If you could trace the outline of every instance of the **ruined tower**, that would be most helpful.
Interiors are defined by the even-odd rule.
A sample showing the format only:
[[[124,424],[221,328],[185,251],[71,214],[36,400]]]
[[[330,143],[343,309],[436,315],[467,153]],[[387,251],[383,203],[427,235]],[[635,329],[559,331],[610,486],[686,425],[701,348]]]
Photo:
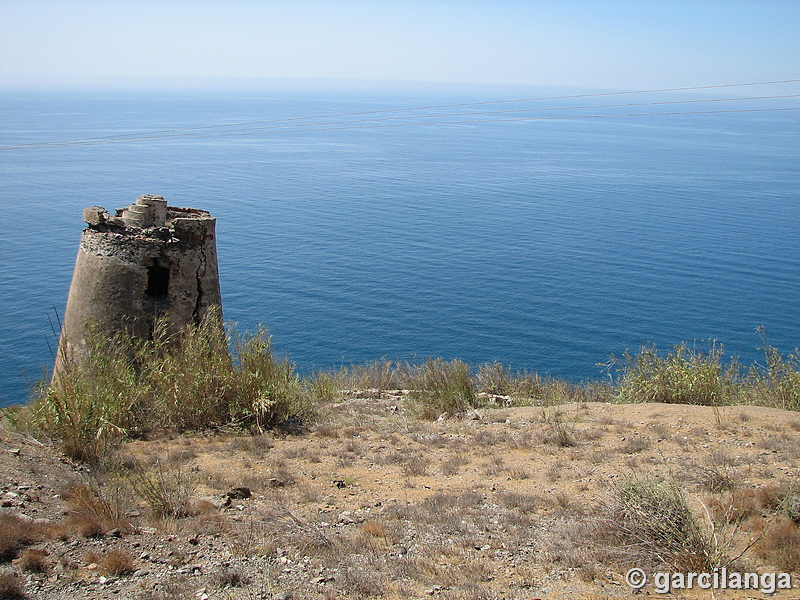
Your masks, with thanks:
[[[83,219],[88,225],[82,234],[65,313],[58,356],[55,367],[56,376],[65,357],[81,362],[87,354],[86,338],[91,324],[111,333],[122,331],[144,338],[151,336],[156,317],[165,317],[176,332],[188,324],[197,323],[212,306],[221,306],[215,236],[215,219],[205,210],[169,207],[162,196],[143,195],[127,208],[117,209],[114,216],[98,205],[83,210]]]

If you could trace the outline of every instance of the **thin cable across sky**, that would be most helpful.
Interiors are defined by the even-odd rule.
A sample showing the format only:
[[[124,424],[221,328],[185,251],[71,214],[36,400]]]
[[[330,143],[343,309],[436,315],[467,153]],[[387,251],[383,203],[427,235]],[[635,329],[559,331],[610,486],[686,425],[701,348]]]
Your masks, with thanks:
[[[557,116],[527,116],[488,118],[471,118],[488,116],[557,111],[606,110],[612,108],[625,108],[687,104],[756,101],[800,98],[800,94],[791,94],[692,99],[664,100],[649,102],[630,102],[614,104],[589,104],[573,106],[545,106],[461,112],[420,113],[446,109],[547,101],[707,90],[715,89],[800,83],[800,79],[674,88],[581,94],[446,104],[272,119],[184,128],[165,129],[142,132],[0,146],[0,150],[16,150],[129,143],[196,138],[207,138],[335,130],[434,125],[458,125],[474,123],[484,123],[629,117],[788,111],[800,110],[800,107],[766,107],[707,110],[589,114],[561,114]],[[454,121],[458,117],[470,117]],[[370,117],[356,119],[350,117]]]

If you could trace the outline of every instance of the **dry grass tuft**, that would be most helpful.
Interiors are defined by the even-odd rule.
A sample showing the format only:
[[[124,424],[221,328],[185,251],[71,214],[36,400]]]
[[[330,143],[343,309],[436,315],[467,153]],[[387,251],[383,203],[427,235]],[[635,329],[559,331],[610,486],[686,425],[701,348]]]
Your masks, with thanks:
[[[800,528],[795,522],[783,516],[779,516],[775,521],[769,524],[755,548],[756,553],[761,557],[782,571],[791,572],[800,570]]]
[[[558,409],[549,415],[543,411],[543,421],[549,425],[548,430],[542,435],[542,442],[554,445],[560,448],[566,448],[573,447],[577,445],[573,429],[565,423],[562,413]]]
[[[529,494],[514,492],[501,492],[497,494],[497,501],[504,507],[518,511],[524,514],[534,513],[539,507],[543,505],[543,501],[541,497]]]
[[[732,490],[736,487],[736,474],[730,470],[713,466],[711,467],[701,467],[696,469],[694,473],[694,477],[702,490],[715,494]]]
[[[116,549],[118,550],[111,550],[100,558],[98,564],[105,573],[116,576],[129,575],[135,571],[135,563],[131,554],[127,551]]]
[[[239,569],[227,567],[224,567],[214,574],[213,580],[220,589],[228,587],[243,587],[249,585],[251,579]]]
[[[760,515],[764,505],[759,501],[757,490],[746,489],[744,490],[732,490],[727,493],[709,498],[707,504],[715,520],[719,522],[734,524],[741,523],[748,519]]]
[[[153,518],[157,519],[186,517],[192,513],[191,498],[197,486],[197,474],[185,465],[173,463],[167,465],[157,461],[152,467],[148,468],[139,463],[127,477],[134,491],[147,505]]]
[[[626,454],[634,454],[639,453],[650,448],[652,442],[649,437],[641,436],[633,436],[626,440],[626,443],[619,447],[619,451]]]
[[[452,455],[440,465],[439,469],[442,475],[449,477],[457,475],[461,467],[469,463],[468,459],[464,456],[460,454]]]
[[[0,573],[0,600],[26,600],[30,597],[24,592],[24,584],[12,571],[4,571]]]
[[[189,503],[187,510],[187,516],[192,516],[207,517],[218,514],[218,508],[211,500],[205,499],[198,499]]]
[[[710,570],[719,565],[721,557],[712,538],[704,533],[679,488],[671,484],[652,479],[630,479],[614,486],[599,533],[611,546],[607,548],[608,554],[624,563],[639,566],[668,567],[677,571]]]
[[[104,536],[108,530],[96,516],[88,514],[76,513],[68,515],[64,522],[66,530],[73,534],[86,538],[99,538]]]
[[[19,568],[23,571],[27,572],[44,573],[48,571],[50,567],[49,559],[47,559],[48,553],[44,550],[28,548],[21,553],[19,560]]]
[[[123,489],[121,485],[115,482],[105,484],[96,479],[92,479],[89,483],[74,484],[63,495],[69,511],[64,523],[66,530],[87,538],[101,537],[110,530],[115,529],[127,531],[132,528],[129,520],[125,517],[125,513],[132,507],[127,491]]]
[[[427,475],[430,460],[426,457],[419,453],[414,453],[403,460],[401,468],[403,475],[408,477],[413,476],[422,476]]]
[[[363,568],[363,567],[350,566],[342,569],[342,574],[340,586],[346,593],[345,597],[358,599],[377,598],[384,596],[387,582],[383,581],[380,575]]]
[[[0,562],[9,562],[17,557],[24,547],[40,540],[42,536],[42,530],[41,526],[28,519],[9,513],[0,513]]]
[[[361,530],[366,535],[378,538],[383,538],[384,540],[387,536],[387,532],[384,526],[380,523],[376,521],[372,520],[371,521],[367,521],[362,525]]]

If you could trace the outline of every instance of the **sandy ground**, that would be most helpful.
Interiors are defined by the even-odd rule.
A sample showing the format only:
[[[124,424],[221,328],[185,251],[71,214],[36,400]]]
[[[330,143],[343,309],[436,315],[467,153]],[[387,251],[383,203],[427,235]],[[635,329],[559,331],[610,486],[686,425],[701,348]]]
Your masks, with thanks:
[[[719,522],[734,509],[748,513],[734,525],[718,526],[718,541],[729,557],[744,554],[727,569],[764,573],[780,570],[764,545],[779,519],[773,509],[754,500],[761,491],[800,483],[800,414],[753,406],[720,408],[661,404],[621,405],[593,403],[538,407],[484,409],[432,422],[416,420],[404,412],[402,394],[361,392],[324,409],[317,424],[303,433],[247,436],[218,433],[128,443],[120,447],[122,482],[67,462],[52,448],[0,428],[0,511],[49,525],[27,550],[41,550],[39,573],[23,555],[0,566],[15,573],[30,598],[140,598],[144,599],[199,598],[565,598],[588,599],[641,597],[730,598],[800,598],[800,577],[793,575],[793,588],[768,595],[759,590],[657,590],[652,581],[654,565],[622,560],[613,547],[596,535],[620,482],[653,478],[679,485],[701,523]],[[156,519],[126,484],[134,460],[165,485],[169,494],[191,496],[190,517]],[[651,579],[638,594],[626,584],[625,573],[633,565],[644,567]],[[84,484],[103,502],[75,500],[74,486]],[[111,551],[129,558],[125,569],[114,568]],[[239,497],[233,488],[248,488],[251,497]]]

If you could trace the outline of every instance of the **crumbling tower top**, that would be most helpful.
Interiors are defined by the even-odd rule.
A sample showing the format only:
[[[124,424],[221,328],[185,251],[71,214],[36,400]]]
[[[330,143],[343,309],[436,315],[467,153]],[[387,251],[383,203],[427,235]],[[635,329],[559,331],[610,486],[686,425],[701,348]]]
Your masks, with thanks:
[[[178,232],[188,230],[199,231],[196,225],[205,225],[215,221],[208,211],[200,209],[169,207],[164,197],[153,195],[143,195],[138,197],[134,203],[126,207],[117,209],[114,216],[98,205],[83,209],[83,220],[92,228],[96,230],[112,230],[123,234],[127,228],[130,233],[142,234],[138,230],[157,229],[167,227]]]
[[[136,202],[123,209],[120,209],[122,219],[127,227],[149,228],[150,227],[162,227],[166,224],[167,210],[166,200],[161,196],[147,195],[143,195],[137,198]]]

